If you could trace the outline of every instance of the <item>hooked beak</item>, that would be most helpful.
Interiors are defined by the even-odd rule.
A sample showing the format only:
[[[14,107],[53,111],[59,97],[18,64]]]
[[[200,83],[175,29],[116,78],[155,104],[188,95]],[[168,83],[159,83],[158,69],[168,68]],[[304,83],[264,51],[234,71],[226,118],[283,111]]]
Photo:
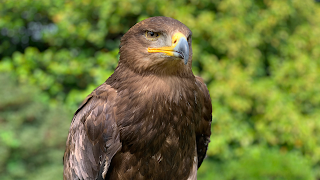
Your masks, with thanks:
[[[186,64],[188,63],[189,53],[189,47],[188,42],[186,38],[182,33],[178,32],[172,36],[172,46],[168,47],[150,48],[148,48],[148,52],[152,53],[156,53],[158,52],[168,54],[166,55],[171,56],[178,57],[184,59],[184,64]]]

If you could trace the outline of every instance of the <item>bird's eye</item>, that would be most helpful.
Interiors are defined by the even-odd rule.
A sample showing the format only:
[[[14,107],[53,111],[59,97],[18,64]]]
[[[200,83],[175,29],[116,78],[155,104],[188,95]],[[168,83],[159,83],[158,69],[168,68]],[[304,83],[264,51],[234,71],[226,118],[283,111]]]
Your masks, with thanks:
[[[187,38],[188,43],[191,39],[191,35],[190,34]]]
[[[149,39],[153,40],[157,39],[160,35],[160,33],[151,31],[146,31],[146,37]]]

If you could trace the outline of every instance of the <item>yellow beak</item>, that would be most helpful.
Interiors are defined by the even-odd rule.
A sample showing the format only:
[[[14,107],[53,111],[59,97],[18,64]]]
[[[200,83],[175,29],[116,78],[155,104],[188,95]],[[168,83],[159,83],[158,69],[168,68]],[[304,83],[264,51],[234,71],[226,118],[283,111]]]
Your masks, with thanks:
[[[184,63],[186,64],[188,63],[189,53],[189,47],[188,42],[186,38],[182,33],[178,32],[172,36],[172,46],[167,47],[149,48],[148,47],[148,52],[151,53],[164,53],[170,56],[178,57],[184,59]]]

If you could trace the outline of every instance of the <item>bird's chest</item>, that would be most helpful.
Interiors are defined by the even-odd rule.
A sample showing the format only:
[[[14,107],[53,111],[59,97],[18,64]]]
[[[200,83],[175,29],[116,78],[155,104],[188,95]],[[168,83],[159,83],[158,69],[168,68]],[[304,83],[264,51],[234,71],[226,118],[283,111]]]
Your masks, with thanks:
[[[129,103],[127,108],[122,109],[122,112],[118,112],[122,118],[119,122],[121,140],[122,144],[122,153],[118,156],[122,156],[129,169],[135,166],[140,169],[138,174],[141,173],[143,177],[148,177],[152,179],[152,169],[155,168],[162,173],[166,174],[165,178],[179,174],[183,176],[189,172],[194,163],[196,150],[195,144],[196,140],[195,129],[199,121],[200,113],[196,99],[191,91],[192,99],[188,99],[178,94],[174,97],[155,96],[144,100],[141,96],[139,100],[135,98],[131,98],[131,103]]]
[[[121,141],[127,143],[131,152],[145,150],[146,146],[151,154],[152,154],[164,145],[173,146],[173,144],[178,144],[179,146],[183,146],[191,140],[195,140],[195,129],[200,119],[200,108],[197,102],[197,95],[193,92],[182,92],[177,91],[167,96],[162,94],[158,94],[146,96],[146,94],[139,95],[135,97],[128,95],[124,96],[127,100],[128,103],[117,112],[119,117],[121,118],[118,122],[120,129]]]
[[[169,146],[175,143],[181,145],[188,142],[191,137],[192,139],[195,132],[195,127],[198,120],[196,114],[195,109],[191,108],[186,104],[180,104],[180,105],[172,103],[166,105],[154,102],[156,104],[142,105],[140,111],[134,110],[131,113],[127,112],[125,117],[120,125],[121,137],[122,140],[130,145],[132,151],[136,150],[140,150],[144,149],[144,146],[148,146],[149,151],[156,151],[152,149],[158,149],[167,142]]]

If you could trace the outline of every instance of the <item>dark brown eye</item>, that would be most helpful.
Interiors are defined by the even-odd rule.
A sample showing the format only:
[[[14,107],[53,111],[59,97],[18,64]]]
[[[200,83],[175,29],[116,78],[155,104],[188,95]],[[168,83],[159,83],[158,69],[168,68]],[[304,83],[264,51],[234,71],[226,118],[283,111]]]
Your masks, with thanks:
[[[160,33],[151,31],[146,31],[146,37],[151,39],[155,39],[159,37],[160,35]]]
[[[191,35],[189,35],[187,39],[188,43],[191,39]]]

